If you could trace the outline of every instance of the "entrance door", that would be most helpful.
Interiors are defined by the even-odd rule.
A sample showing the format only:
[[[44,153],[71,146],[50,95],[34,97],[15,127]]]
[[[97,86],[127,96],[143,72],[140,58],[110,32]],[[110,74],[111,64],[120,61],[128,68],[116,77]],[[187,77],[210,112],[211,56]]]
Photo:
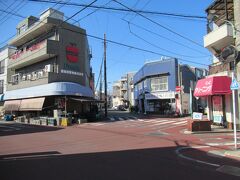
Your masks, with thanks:
[[[223,106],[223,97],[219,95],[217,96],[212,96],[212,105],[213,121],[216,123],[222,124],[224,123],[223,121],[225,116],[224,116],[225,114]]]

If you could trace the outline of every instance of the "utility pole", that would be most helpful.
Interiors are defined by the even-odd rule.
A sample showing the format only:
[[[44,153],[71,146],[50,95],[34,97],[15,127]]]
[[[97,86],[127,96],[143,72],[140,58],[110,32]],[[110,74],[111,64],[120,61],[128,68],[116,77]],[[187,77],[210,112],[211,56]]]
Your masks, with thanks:
[[[105,109],[105,117],[107,117],[107,74],[106,70],[107,72],[106,63],[106,34],[104,34],[104,79],[105,83],[104,81],[105,87],[105,103],[104,101]]]
[[[240,18],[240,1],[238,0],[234,0],[234,21],[235,35],[235,46],[238,52],[239,51],[240,51]],[[236,131],[236,121],[237,123],[237,120],[240,125],[239,119],[239,115],[240,99],[239,94],[240,96],[239,90],[237,90],[237,96],[235,100],[235,105],[237,105],[236,110],[236,114],[235,121],[234,130]],[[239,83],[240,79],[240,63],[238,63],[235,66],[236,71],[235,69],[237,80]],[[236,138],[235,136],[235,145],[236,144]],[[236,145],[235,146],[235,149],[237,149],[237,145]],[[233,94],[231,95],[235,97],[235,94]],[[236,60],[237,63],[239,60]],[[236,134],[236,132],[234,133]]]
[[[100,100],[102,100],[102,67],[100,70],[100,80],[99,93]]]

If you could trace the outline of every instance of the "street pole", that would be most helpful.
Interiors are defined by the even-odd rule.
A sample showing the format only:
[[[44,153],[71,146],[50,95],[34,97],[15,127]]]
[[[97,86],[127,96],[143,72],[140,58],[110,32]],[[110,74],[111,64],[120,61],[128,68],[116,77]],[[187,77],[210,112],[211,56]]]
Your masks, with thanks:
[[[233,121],[234,125],[233,123],[234,129],[234,140],[235,150],[237,150],[237,138],[236,123],[236,108],[235,95],[235,91],[236,90],[232,89],[232,94],[233,108]],[[234,72],[232,72],[232,82],[235,78],[234,77]]]
[[[192,88],[190,86],[190,101],[189,99],[190,103],[190,107],[189,108],[191,116],[192,118]]]
[[[105,117],[107,117],[107,74],[106,70],[107,72],[106,63],[106,34],[104,34],[104,79],[105,83],[104,81],[105,85],[105,103],[104,101],[105,109]]]
[[[233,1],[234,5],[234,28],[233,26],[235,33],[234,31],[235,39],[235,46],[238,51],[240,51],[240,19],[240,2],[239,0],[235,0]],[[236,121],[238,120],[239,123],[239,109],[238,107],[235,115],[234,129],[235,136],[235,150],[236,148],[236,140],[237,142],[236,135]],[[236,76],[238,82],[240,79],[240,63],[236,63],[234,69],[235,67]],[[240,96],[238,89],[237,91],[237,98],[235,103],[239,105],[237,106],[240,107],[240,101],[239,94]],[[236,120],[236,116],[237,114],[237,118]],[[235,61],[238,62],[238,61],[239,60]]]

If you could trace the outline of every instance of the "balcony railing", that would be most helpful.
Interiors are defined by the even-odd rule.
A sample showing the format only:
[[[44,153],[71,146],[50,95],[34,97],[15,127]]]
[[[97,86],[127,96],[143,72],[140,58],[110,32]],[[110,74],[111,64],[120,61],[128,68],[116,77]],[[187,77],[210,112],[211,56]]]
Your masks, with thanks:
[[[226,23],[221,26],[215,29],[206,35],[204,37],[204,47],[205,47],[210,50],[213,54],[218,54],[221,50],[221,49],[234,43],[233,32],[233,28],[230,24]]]
[[[33,64],[37,62],[39,62],[53,56],[57,54],[58,41],[50,40],[45,40],[28,47],[26,47],[22,49],[17,51],[13,54],[10,56],[9,63],[9,68],[18,68],[23,67],[27,65]]]

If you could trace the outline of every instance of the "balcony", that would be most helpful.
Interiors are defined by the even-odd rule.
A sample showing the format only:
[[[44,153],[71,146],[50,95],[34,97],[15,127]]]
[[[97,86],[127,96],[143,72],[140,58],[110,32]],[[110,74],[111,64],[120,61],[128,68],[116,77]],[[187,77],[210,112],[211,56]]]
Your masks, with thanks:
[[[26,48],[25,48],[22,50],[17,51],[13,54],[10,56],[8,68],[11,68],[16,69],[36,63],[52,57],[56,55],[58,51],[58,41],[49,40],[45,40]]]
[[[204,36],[204,47],[206,48],[214,54],[218,54],[218,50],[219,51],[223,48],[233,43],[234,43],[233,32],[233,27],[229,24],[223,24],[223,25],[219,27],[211,32]]]
[[[45,19],[37,22],[35,23],[25,31],[22,33],[16,36],[11,40],[7,43],[12,46],[18,47],[26,43],[52,29],[58,24],[59,24],[63,21],[49,17]]]

